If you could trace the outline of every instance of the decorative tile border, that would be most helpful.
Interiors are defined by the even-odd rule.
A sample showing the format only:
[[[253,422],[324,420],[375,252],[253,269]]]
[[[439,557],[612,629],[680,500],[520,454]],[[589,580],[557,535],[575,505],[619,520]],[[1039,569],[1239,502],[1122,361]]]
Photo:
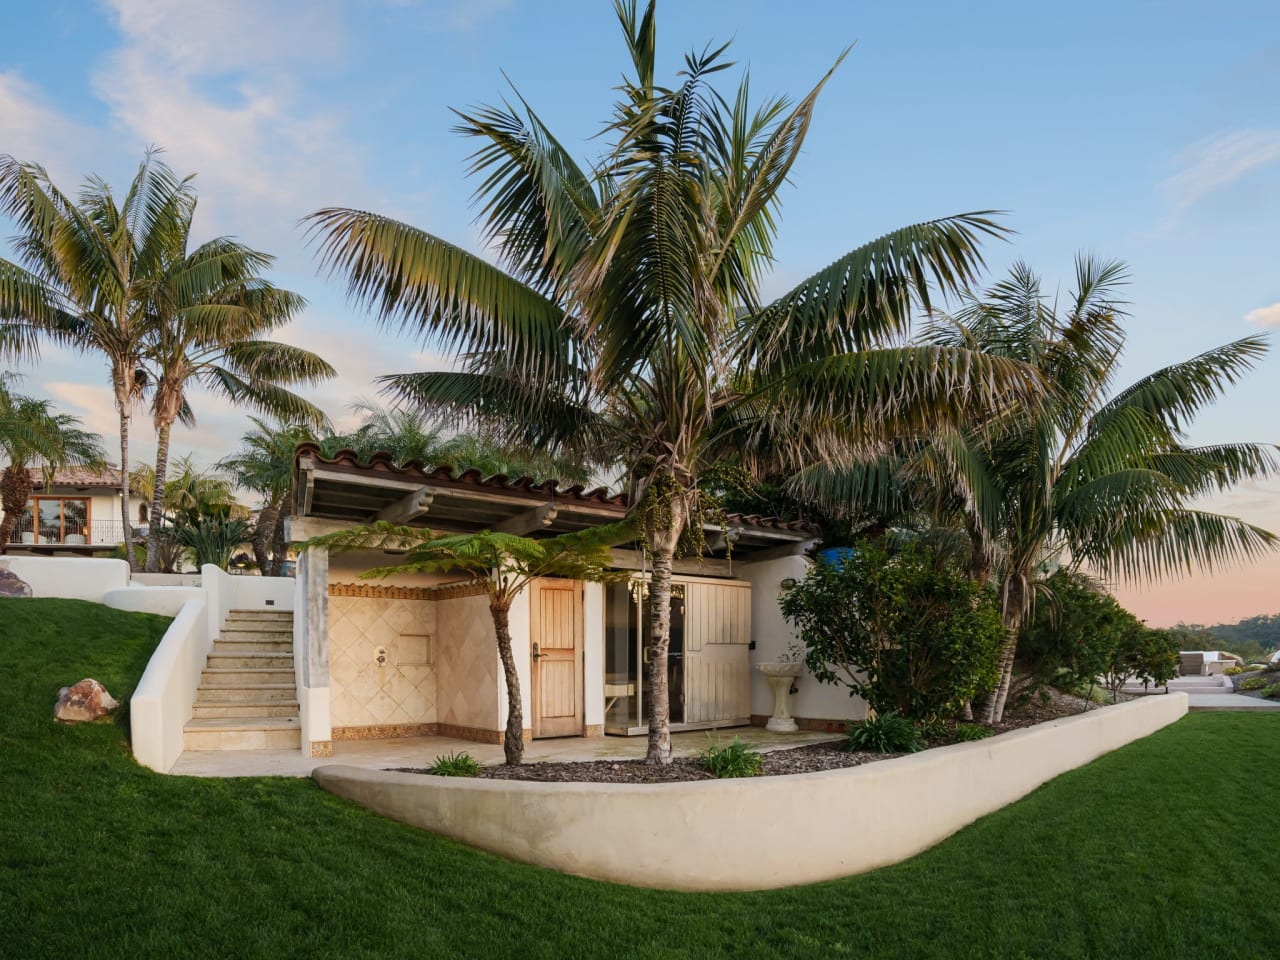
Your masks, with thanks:
[[[404,723],[337,727],[332,728],[332,740],[344,740],[389,739],[428,736],[436,735],[438,725],[434,723]]]
[[[604,737],[604,724],[591,724],[585,726],[583,735],[585,738]]]
[[[328,740],[324,741],[312,741],[310,744],[310,756],[313,758],[327,758],[332,757],[332,741]]]
[[[327,595],[334,597],[355,597],[380,599],[434,600],[429,588],[360,583],[350,583],[330,582]]]
[[[331,582],[328,587],[328,595],[332,597],[351,597],[381,599],[426,600],[447,600],[486,594],[486,585],[481,579],[426,587],[414,587],[379,584]]]

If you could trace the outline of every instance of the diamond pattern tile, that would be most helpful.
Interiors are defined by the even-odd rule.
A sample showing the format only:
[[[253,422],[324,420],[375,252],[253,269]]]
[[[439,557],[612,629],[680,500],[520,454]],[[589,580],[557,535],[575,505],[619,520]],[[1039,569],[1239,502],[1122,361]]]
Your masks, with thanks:
[[[403,723],[428,723],[437,721],[437,669],[431,665],[399,665],[400,634],[431,635],[436,634],[436,603],[428,600],[405,600],[359,597],[329,597],[330,704],[332,725],[340,727]],[[386,663],[379,664],[375,656],[379,647],[387,649]]]

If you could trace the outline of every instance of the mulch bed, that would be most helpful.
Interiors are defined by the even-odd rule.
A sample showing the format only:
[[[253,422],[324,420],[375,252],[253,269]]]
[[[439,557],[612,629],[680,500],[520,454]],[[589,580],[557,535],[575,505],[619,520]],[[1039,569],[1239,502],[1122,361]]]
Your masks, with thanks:
[[[609,760],[566,762],[536,762],[513,767],[502,765],[482,767],[477,778],[550,782],[652,783],[706,780],[716,779],[703,769],[699,757],[676,758],[670,765],[659,767],[645,765],[641,760]],[[842,740],[769,751],[763,754],[762,776],[777,776],[847,768],[896,757],[903,755],[845,751]],[[1085,700],[1075,696],[1051,690],[1047,702],[1037,698],[1014,713],[1008,714],[995,728],[998,734],[1084,712]],[[428,774],[428,770],[420,768],[397,768],[397,772]],[[949,738],[930,743],[931,747],[949,744]]]

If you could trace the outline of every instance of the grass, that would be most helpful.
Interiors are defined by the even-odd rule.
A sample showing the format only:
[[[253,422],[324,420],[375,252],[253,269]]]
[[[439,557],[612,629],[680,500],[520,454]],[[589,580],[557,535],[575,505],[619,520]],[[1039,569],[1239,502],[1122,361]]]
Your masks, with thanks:
[[[1268,828],[1280,790],[1280,718],[1239,713],[1200,714],[1061,778],[906,863],[859,877],[791,890],[735,895],[682,895],[597,883],[509,862],[379,818],[301,781],[277,779],[202,780],[161,776],[132,763],[121,724],[60,726],[50,718],[57,687],[93,675],[123,700],[135,685],[165,621],[72,601],[0,599],[0,956],[28,959],[47,957],[512,957],[1205,958],[1267,955],[1280,932],[1275,907],[1280,881],[1267,858],[1252,857],[1230,839]]]

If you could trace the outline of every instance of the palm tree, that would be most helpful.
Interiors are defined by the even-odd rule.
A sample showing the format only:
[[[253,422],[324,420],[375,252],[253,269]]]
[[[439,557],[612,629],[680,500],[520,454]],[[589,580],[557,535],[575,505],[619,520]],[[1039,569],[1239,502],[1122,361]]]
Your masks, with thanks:
[[[147,289],[150,320],[144,346],[144,359],[155,387],[152,404],[157,439],[155,496],[152,505],[152,516],[160,517],[172,428],[175,421],[194,422],[187,401],[188,388],[195,383],[226,397],[236,404],[250,406],[286,419],[323,425],[327,418],[316,406],[286,388],[284,384],[313,384],[336,374],[332,367],[312,352],[263,337],[289,321],[306,303],[300,295],[274,287],[259,275],[274,259],[227,238],[215,238],[188,254],[189,219],[175,250],[176,258]],[[147,572],[158,572],[161,525],[153,521],[148,532]]]
[[[254,428],[242,435],[242,448],[239,452],[219,462],[218,467],[231,475],[238,486],[258,494],[262,501],[252,544],[256,563],[262,576],[279,576],[283,571],[287,549],[283,526],[292,504],[294,454],[300,443],[318,440],[312,426],[301,423],[279,422],[271,424],[257,417],[249,417]]]
[[[1034,598],[1039,567],[1047,558],[1063,557],[1069,570],[1087,566],[1108,580],[1144,581],[1197,567],[1208,569],[1255,557],[1280,545],[1277,536],[1241,520],[1197,509],[1194,500],[1245,480],[1270,475],[1277,467],[1274,446],[1244,443],[1192,447],[1185,444],[1185,430],[1199,410],[1213,402],[1267,351],[1265,337],[1247,337],[1154,372],[1121,390],[1114,387],[1125,338],[1118,292],[1125,279],[1124,265],[1078,256],[1074,289],[1062,311],[1043,294],[1039,278],[1023,263],[981,297],[969,297],[952,317],[939,317],[927,337],[937,346],[972,349],[1035,366],[1048,388],[1047,400],[1033,409],[1015,407],[980,431],[954,437],[944,456],[936,447],[927,454],[952,465],[950,492],[964,491],[964,511],[977,553],[988,556],[1001,593],[1006,634],[1001,682],[982,708],[985,721],[1001,720],[1011,682],[1018,632]]]
[[[309,540],[302,548],[323,547],[337,551],[362,550],[404,551],[401,563],[367,570],[360,577],[376,579],[404,573],[469,573],[486,587],[500,659],[503,665],[508,704],[504,741],[505,763],[519,765],[523,756],[523,714],[518,672],[513,653],[509,621],[510,606],[516,597],[538,577],[558,577],[599,582],[626,578],[629,574],[610,571],[612,545],[633,535],[624,522],[540,539],[489,531],[472,534],[439,535],[428,530],[380,522],[373,525],[353,528]]]
[[[12,393],[4,378],[0,378],[0,451],[5,463],[0,479],[0,553],[6,552],[16,526],[26,509],[32,493],[31,467],[42,466],[48,475],[60,468],[79,465],[100,466],[105,457],[99,436],[82,430],[78,418],[54,411],[49,402]]]
[[[108,363],[113,400],[119,418],[121,475],[129,476],[129,429],[132,413],[148,383],[142,371],[143,346],[149,320],[148,289],[175,259],[196,199],[190,177],[180,180],[152,149],[146,155],[122,201],[117,202],[108,184],[96,176],[87,178],[75,200],[58,189],[42,166],[0,154],[0,212],[17,222],[19,233],[15,243],[20,264],[0,259],[0,350],[8,359],[36,358],[40,341],[47,340],[104,356]],[[121,489],[121,511],[126,557],[136,570],[127,485]]]
[[[848,454],[994,400],[1034,393],[1036,386],[1021,365],[962,349],[886,344],[906,334],[914,300],[930,305],[930,283],[947,293],[972,282],[982,264],[978,241],[1004,232],[983,212],[907,226],[853,250],[771,303],[762,302],[758,280],[771,261],[780,188],[792,170],[826,77],[801,101],[768,100],[753,110],[747,78],[725,99],[710,84],[729,65],[724,47],[686,56],[681,83],[670,89],[655,82],[656,17],[652,1],[641,14],[634,0],[617,4],[633,69],[605,135],[614,145],[589,172],[578,165],[526,104],[460,112],[460,132],[480,140],[473,164],[488,242],[500,253],[500,267],[416,228],[364,211],[330,207],[310,216],[324,267],[347,275],[349,298],[372,308],[381,322],[424,334],[460,354],[461,370],[383,377],[389,393],[517,449],[541,449],[566,460],[622,465],[652,565],[649,763],[670,763],[667,662],[672,561],[682,538],[696,553],[704,524],[715,518],[698,493],[699,474],[711,464],[736,459],[755,472]]]

